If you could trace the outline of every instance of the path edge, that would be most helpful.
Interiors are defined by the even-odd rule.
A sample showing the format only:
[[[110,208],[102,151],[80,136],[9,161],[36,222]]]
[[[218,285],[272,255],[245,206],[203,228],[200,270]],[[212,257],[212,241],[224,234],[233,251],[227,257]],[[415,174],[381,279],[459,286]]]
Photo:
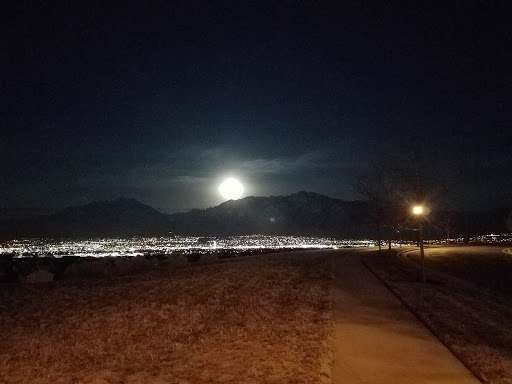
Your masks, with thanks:
[[[465,362],[460,357],[452,347],[439,337],[435,331],[413,308],[403,299],[394,291],[390,284],[381,277],[365,260],[367,256],[362,256],[360,260],[361,262],[366,268],[369,271],[386,287],[389,292],[393,294],[404,306],[420,323],[424,325],[427,330],[442,344],[446,347],[451,354],[465,367],[477,380],[484,384],[493,384],[486,379]]]

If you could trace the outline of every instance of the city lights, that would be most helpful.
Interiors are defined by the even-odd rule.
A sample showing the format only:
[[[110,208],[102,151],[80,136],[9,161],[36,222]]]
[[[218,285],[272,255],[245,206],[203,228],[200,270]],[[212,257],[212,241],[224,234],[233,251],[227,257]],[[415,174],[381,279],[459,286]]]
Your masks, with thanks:
[[[119,238],[115,239],[103,238],[79,240],[25,239],[7,241],[0,244],[0,254],[9,254],[15,257],[58,257],[69,256],[92,257],[125,256],[139,256],[147,254],[170,254],[174,252],[207,252],[227,250],[233,250],[238,251],[264,249],[306,249],[313,248],[317,249],[332,248],[361,247],[371,246],[375,244],[374,240],[345,240],[329,238],[323,238],[296,236],[278,236],[249,235],[245,236],[234,236],[225,238],[184,236]]]
[[[223,251],[229,251],[240,252],[253,250],[276,249],[332,249],[376,246],[375,239],[343,239],[296,236],[283,236],[245,235],[247,236],[215,237],[173,236],[165,237],[99,238],[83,240],[22,239],[0,242],[0,254],[9,255],[16,258],[27,257],[58,257],[68,256],[91,257],[123,257],[140,256],[150,254],[169,254],[178,252],[185,253],[207,253]],[[466,240],[472,244],[493,244],[508,243],[512,241],[512,234],[492,235],[492,234],[470,238]],[[449,242],[460,244],[464,243],[464,238],[452,238]],[[426,244],[435,244],[442,243],[446,240],[425,240]],[[414,245],[412,241],[404,241],[404,245]],[[398,242],[393,242],[392,246],[399,246]]]

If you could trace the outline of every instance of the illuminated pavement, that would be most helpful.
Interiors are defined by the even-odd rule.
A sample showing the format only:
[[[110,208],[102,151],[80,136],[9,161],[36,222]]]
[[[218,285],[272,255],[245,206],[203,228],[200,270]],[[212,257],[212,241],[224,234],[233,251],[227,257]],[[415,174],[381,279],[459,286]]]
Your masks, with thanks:
[[[376,277],[365,268],[359,260],[364,251],[360,250],[342,250],[335,253],[335,275],[336,279],[335,300],[336,342],[333,383],[370,384],[388,383],[393,384],[407,383],[474,384],[480,383],[444,345],[436,338],[378,281]]]

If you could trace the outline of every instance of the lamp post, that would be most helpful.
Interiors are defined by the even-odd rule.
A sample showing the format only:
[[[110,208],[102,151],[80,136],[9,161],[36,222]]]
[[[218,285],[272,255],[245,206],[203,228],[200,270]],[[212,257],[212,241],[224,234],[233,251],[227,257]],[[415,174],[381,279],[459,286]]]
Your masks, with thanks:
[[[420,249],[421,263],[422,283],[426,283],[425,269],[424,264],[424,251],[423,236],[422,227],[421,223],[419,223],[418,234],[418,240]],[[424,215],[424,207],[420,205],[419,205],[412,207],[412,212],[418,219],[422,216]]]

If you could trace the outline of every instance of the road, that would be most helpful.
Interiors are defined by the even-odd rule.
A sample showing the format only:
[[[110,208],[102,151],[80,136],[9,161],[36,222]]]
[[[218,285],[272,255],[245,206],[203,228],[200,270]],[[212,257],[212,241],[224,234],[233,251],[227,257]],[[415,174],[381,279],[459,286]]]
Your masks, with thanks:
[[[335,297],[335,353],[333,375],[333,383],[372,384],[398,384],[407,383],[424,384],[428,383],[447,384],[475,384],[480,383],[451,353],[437,338],[433,336],[361,262],[360,258],[368,250],[339,250],[334,253]]]
[[[425,248],[425,263],[426,267],[464,279],[489,289],[512,295],[512,253],[504,252],[505,248],[510,251],[510,247],[488,246],[437,246],[430,248]],[[406,252],[405,256],[410,260],[420,263],[420,255],[418,250],[415,250]]]

